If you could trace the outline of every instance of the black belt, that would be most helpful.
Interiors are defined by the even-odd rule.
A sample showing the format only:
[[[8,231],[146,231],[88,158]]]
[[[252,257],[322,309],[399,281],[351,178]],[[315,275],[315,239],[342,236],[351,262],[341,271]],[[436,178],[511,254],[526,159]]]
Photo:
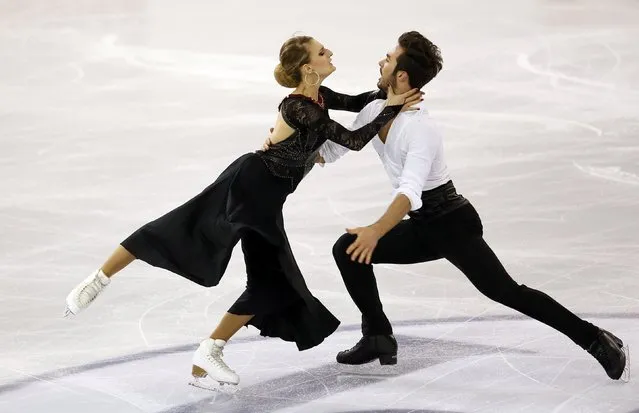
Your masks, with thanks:
[[[410,217],[417,220],[431,220],[441,216],[469,203],[462,195],[458,194],[451,180],[442,185],[427,191],[423,191],[421,196],[422,206],[419,210],[408,212]]]

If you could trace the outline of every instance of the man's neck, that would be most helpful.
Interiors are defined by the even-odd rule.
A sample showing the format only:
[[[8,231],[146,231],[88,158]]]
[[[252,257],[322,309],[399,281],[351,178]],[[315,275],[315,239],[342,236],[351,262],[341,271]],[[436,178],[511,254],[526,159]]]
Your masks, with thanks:
[[[410,85],[404,84],[400,85],[398,85],[393,88],[395,95],[397,95],[405,93],[411,90],[411,89]]]

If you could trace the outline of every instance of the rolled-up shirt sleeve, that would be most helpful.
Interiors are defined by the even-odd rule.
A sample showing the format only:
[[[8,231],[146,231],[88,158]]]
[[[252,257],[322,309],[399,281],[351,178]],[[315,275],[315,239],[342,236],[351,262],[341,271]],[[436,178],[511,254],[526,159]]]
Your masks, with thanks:
[[[393,193],[393,200],[399,194],[403,194],[409,199],[411,206],[411,212],[421,208],[422,204],[421,195],[431,169],[434,158],[441,142],[441,136],[424,122],[415,122],[406,126],[402,132],[407,134],[405,138],[408,143],[406,159],[399,179],[397,188]]]

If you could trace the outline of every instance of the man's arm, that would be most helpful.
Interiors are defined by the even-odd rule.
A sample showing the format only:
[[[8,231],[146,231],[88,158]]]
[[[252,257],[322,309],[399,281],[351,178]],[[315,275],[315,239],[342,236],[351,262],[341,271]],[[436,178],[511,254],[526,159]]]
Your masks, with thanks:
[[[381,238],[393,228],[402,221],[402,220],[408,213],[411,209],[411,203],[408,197],[400,192],[394,199],[383,215],[375,223],[370,226],[377,234]]]
[[[346,252],[350,255],[352,260],[370,264],[372,255],[379,239],[399,224],[409,211],[418,209],[422,207],[421,195],[424,183],[428,177],[440,138],[438,134],[431,134],[429,128],[425,128],[423,124],[419,122],[415,125],[409,125],[403,133],[409,134],[405,138],[409,140],[408,152],[401,176],[399,186],[394,192],[394,199],[383,215],[373,225],[346,230],[350,233],[358,235],[356,241],[350,245]]]

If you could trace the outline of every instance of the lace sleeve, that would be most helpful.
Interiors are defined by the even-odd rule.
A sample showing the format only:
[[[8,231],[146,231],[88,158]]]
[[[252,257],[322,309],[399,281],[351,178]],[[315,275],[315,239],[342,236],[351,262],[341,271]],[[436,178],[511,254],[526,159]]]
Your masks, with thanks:
[[[290,126],[301,130],[305,129],[313,132],[327,139],[337,143],[351,150],[359,151],[380,131],[381,127],[394,118],[402,109],[402,105],[390,106],[385,107],[381,113],[369,123],[355,130],[351,131],[329,118],[326,112],[318,105],[307,99],[301,98],[288,98],[282,104],[281,109],[282,117]]]
[[[383,90],[370,91],[354,96],[339,93],[321,85],[319,91],[324,99],[324,102],[327,109],[348,111],[353,112],[359,112],[369,103],[378,99],[386,99],[386,94]]]

